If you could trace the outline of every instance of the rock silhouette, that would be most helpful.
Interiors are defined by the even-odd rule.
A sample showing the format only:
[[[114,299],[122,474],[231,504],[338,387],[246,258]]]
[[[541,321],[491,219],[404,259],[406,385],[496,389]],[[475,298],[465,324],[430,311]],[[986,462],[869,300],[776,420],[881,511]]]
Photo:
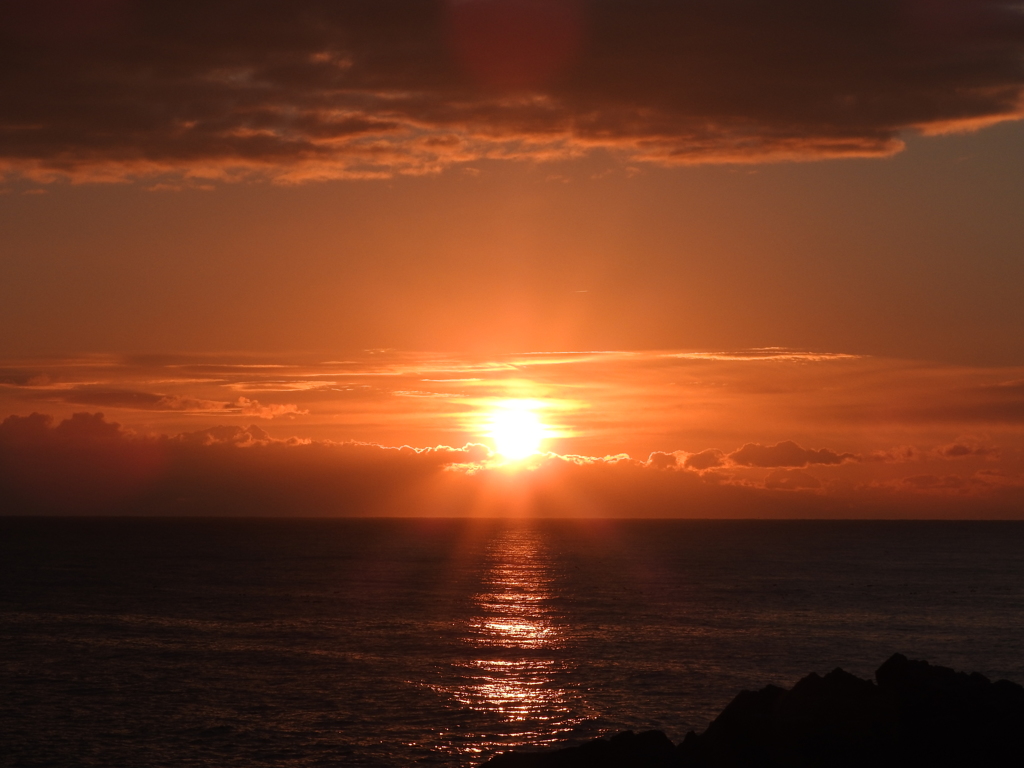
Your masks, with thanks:
[[[888,768],[982,768],[1024,765],[1024,687],[1008,681],[993,682],[978,673],[967,674],[895,654],[876,671],[874,683],[837,669],[823,676],[810,674],[788,690],[770,685],[756,692],[742,691],[700,735],[691,731],[677,747],[659,730],[637,734],[627,732],[574,747],[538,753],[504,753],[484,764],[490,768]]]

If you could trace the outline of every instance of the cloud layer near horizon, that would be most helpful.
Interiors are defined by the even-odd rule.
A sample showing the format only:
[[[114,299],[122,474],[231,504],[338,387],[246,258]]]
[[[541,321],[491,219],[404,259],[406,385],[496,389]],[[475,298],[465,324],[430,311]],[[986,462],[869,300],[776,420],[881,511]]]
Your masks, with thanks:
[[[115,180],[167,174],[197,179],[259,175],[283,181],[432,172],[452,164],[488,158],[571,159],[598,147],[620,151],[631,160],[671,164],[887,155],[899,151],[906,131],[933,133],[972,129],[1022,114],[1024,16],[1017,5],[1003,0],[862,0],[847,2],[731,0],[667,3],[654,0],[360,0],[286,3],[237,2],[153,4],[119,0],[3,2],[0,44],[4,114],[0,121],[0,171],[36,179]]]
[[[620,351],[503,355],[488,358],[378,350],[339,359],[226,355],[101,355],[0,361],[0,414],[51,413],[60,418],[85,409],[103,410],[113,419],[141,432],[175,434],[216,425],[245,426],[258,417],[276,437],[358,441],[388,445],[454,445],[487,441],[489,414],[506,399],[529,399],[551,436],[544,447],[557,453],[595,455],[627,453],[638,458],[659,451],[685,451],[685,468],[701,471],[723,466],[798,468],[882,464],[941,454],[947,459],[1011,461],[1021,447],[1024,368],[1012,367],[976,368],[783,349],[762,349],[727,352]]]
[[[273,438],[259,427],[220,426],[174,436],[137,434],[105,419],[102,414],[78,413],[56,424],[51,417],[36,413],[29,416],[10,416],[0,424],[0,492],[4,514],[74,514],[340,516],[383,515],[410,516],[512,515],[626,517],[1019,517],[1024,514],[1024,482],[993,467],[964,474],[906,474],[896,481],[852,483],[841,476],[821,477],[791,466],[798,460],[832,466],[865,458],[804,449],[790,441],[767,447],[750,443],[704,471],[688,466],[687,459],[702,454],[653,454],[645,462],[624,455],[600,457],[541,455],[514,469],[497,461],[485,445],[418,449],[362,443]],[[962,458],[969,452],[966,446],[951,446],[920,467]],[[746,465],[752,455],[771,471],[751,474]]]

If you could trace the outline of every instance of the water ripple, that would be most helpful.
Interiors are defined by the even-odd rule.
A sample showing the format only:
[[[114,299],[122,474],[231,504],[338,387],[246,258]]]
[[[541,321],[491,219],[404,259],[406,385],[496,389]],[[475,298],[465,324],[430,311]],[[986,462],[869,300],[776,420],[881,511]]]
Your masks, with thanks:
[[[557,588],[554,565],[537,530],[519,527],[500,531],[488,548],[481,588],[473,597],[473,615],[462,625],[459,641],[464,647],[463,658],[452,664],[451,684],[437,689],[466,710],[489,715],[488,721],[499,725],[475,733],[465,734],[451,747],[454,754],[473,755],[521,745],[551,743],[583,721],[582,703],[566,682],[574,667],[566,652],[571,646],[566,620],[553,606]]]

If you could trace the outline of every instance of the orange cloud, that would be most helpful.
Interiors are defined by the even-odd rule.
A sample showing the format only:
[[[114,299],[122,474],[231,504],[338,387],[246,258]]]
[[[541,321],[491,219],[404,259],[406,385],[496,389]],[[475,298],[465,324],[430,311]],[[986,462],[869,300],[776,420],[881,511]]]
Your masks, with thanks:
[[[652,467],[660,469],[665,469],[676,468],[678,465],[678,459],[675,454],[663,452],[653,452],[649,457],[647,464]]]
[[[724,464],[722,452],[714,449],[709,449],[687,456],[684,462],[684,466],[689,469],[703,470],[720,467]]]
[[[264,419],[271,419],[281,416],[305,414],[309,412],[301,410],[294,404],[278,404],[262,405],[257,400],[240,397],[230,408],[237,407],[242,415],[253,416]]]
[[[840,454],[827,449],[812,450],[803,448],[791,441],[785,441],[772,446],[765,446],[757,444],[747,444],[727,456],[733,464],[752,467],[802,467],[812,464],[834,465],[857,459],[856,455],[849,453]]]
[[[944,458],[955,459],[973,456],[978,456],[983,457],[996,455],[999,449],[977,445],[968,445],[958,442],[949,445],[943,446],[937,449],[937,454]]]
[[[302,410],[295,404],[261,404],[258,400],[240,397],[233,401],[222,401],[192,397],[176,394],[163,394],[113,388],[94,384],[76,385],[72,384],[56,387],[51,386],[48,379],[40,385],[37,377],[18,384],[24,387],[37,387],[40,391],[40,399],[63,402],[76,405],[86,405],[136,410],[169,411],[180,411],[192,413],[211,413],[236,414],[264,419],[307,414],[308,410]]]

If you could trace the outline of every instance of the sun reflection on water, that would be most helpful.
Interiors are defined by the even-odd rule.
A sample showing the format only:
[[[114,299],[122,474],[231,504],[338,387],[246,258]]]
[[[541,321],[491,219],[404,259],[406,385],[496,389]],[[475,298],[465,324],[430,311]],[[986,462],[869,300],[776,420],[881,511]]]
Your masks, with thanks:
[[[455,751],[473,754],[488,753],[526,744],[536,745],[554,742],[583,721],[576,696],[564,686],[568,671],[566,626],[553,605],[554,575],[551,560],[537,531],[526,527],[505,529],[492,543],[488,552],[488,567],[479,593],[474,597],[474,615],[465,623],[462,639],[468,651],[466,660],[455,664],[457,683],[446,691],[471,717],[466,719],[484,726],[475,733],[468,733]]]

